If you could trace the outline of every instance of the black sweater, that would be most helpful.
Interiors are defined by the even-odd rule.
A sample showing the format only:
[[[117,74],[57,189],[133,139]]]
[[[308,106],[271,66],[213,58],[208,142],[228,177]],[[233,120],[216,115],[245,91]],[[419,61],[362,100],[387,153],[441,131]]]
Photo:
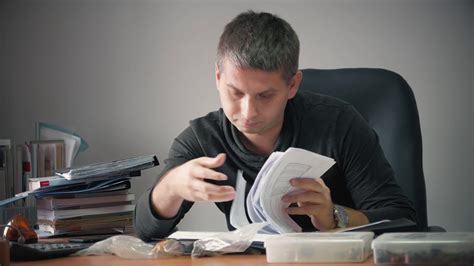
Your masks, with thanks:
[[[416,215],[413,206],[394,179],[394,173],[384,155],[375,132],[351,105],[335,98],[299,91],[287,104],[282,132],[275,146],[274,151],[284,151],[290,147],[303,148],[335,159],[336,163],[322,178],[331,191],[331,196],[334,203],[362,211],[371,222],[383,219],[407,218],[416,222]],[[225,116],[221,109],[205,116],[191,121],[189,126],[174,140],[163,169],[158,178],[171,169],[193,159],[204,156],[213,157],[220,153],[226,153],[227,157],[224,165],[216,169],[228,176],[228,180],[213,183],[235,186],[237,169],[242,169],[247,183],[247,193],[264,162],[268,157],[255,154],[248,150],[240,141],[236,129]],[[152,210],[150,203],[151,197],[151,187],[138,200],[135,211],[134,225],[137,235],[146,242],[154,238],[161,238],[170,234],[178,223],[192,206],[193,202],[184,201],[177,216],[166,220]],[[316,231],[308,216],[291,216],[305,231]],[[235,229],[230,225],[229,217],[232,201],[215,204],[226,216],[228,229]]]

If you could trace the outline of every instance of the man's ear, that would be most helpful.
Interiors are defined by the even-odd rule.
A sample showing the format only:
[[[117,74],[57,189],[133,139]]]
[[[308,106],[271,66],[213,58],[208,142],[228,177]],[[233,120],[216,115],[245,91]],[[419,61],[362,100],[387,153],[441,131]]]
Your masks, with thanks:
[[[216,86],[217,90],[219,88],[219,84],[221,77],[221,73],[219,67],[217,63],[215,63],[215,74]]]
[[[298,70],[291,80],[290,85],[289,91],[288,98],[289,99],[293,98],[296,94],[299,88],[303,75],[303,73],[302,72]]]

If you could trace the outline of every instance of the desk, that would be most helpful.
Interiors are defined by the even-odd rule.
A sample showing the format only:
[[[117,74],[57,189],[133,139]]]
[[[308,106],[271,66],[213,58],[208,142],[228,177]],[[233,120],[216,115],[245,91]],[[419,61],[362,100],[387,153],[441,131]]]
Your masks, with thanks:
[[[10,266],[24,266],[35,265],[54,266],[59,265],[76,266],[106,266],[111,265],[115,266],[130,265],[137,265],[144,266],[148,265],[161,266],[184,266],[188,265],[197,266],[203,265],[210,266],[232,266],[261,265],[283,266],[310,265],[351,266],[358,266],[356,265],[370,266],[374,265],[372,256],[367,259],[364,263],[358,263],[336,264],[337,263],[325,264],[320,263],[318,264],[267,264],[265,255],[224,255],[226,256],[209,257],[192,259],[191,257],[177,257],[160,259],[144,260],[129,260],[120,258],[116,256],[96,256],[74,257],[67,257],[48,260],[25,262],[12,262]]]

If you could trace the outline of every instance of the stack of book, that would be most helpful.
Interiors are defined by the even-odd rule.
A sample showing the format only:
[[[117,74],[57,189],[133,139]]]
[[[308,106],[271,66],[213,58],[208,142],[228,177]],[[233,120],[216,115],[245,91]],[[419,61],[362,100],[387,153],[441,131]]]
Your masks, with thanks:
[[[159,165],[155,155],[137,157],[129,159],[91,165],[63,170],[56,172],[56,176],[37,178],[30,178],[29,183],[30,195],[36,196],[36,200],[38,219],[38,225],[40,230],[54,235],[73,234],[114,233],[132,225],[135,195],[129,192],[131,184],[130,177],[140,176],[142,170]]]
[[[75,194],[67,196],[49,197],[37,198],[38,225],[40,230],[56,235],[76,233],[90,233],[99,231],[105,233],[112,232],[116,229],[122,229],[132,225],[132,213],[134,206],[132,203],[135,198],[134,194],[128,193],[128,189],[120,191],[112,192]]]

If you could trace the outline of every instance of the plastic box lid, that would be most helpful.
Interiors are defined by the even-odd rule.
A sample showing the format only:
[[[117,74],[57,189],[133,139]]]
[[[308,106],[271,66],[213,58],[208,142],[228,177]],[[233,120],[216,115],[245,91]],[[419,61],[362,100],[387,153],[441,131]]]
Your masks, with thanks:
[[[372,242],[372,246],[374,253],[374,259],[375,263],[452,263],[465,263],[469,264],[474,262],[474,232],[455,232],[433,233],[386,233],[381,235]]]
[[[271,263],[292,262],[299,262],[303,263],[314,262],[364,262],[371,253],[371,243],[374,235],[373,232],[351,232],[331,233],[315,232],[313,233],[292,233],[284,234],[267,239],[264,244],[266,250],[267,262]]]

